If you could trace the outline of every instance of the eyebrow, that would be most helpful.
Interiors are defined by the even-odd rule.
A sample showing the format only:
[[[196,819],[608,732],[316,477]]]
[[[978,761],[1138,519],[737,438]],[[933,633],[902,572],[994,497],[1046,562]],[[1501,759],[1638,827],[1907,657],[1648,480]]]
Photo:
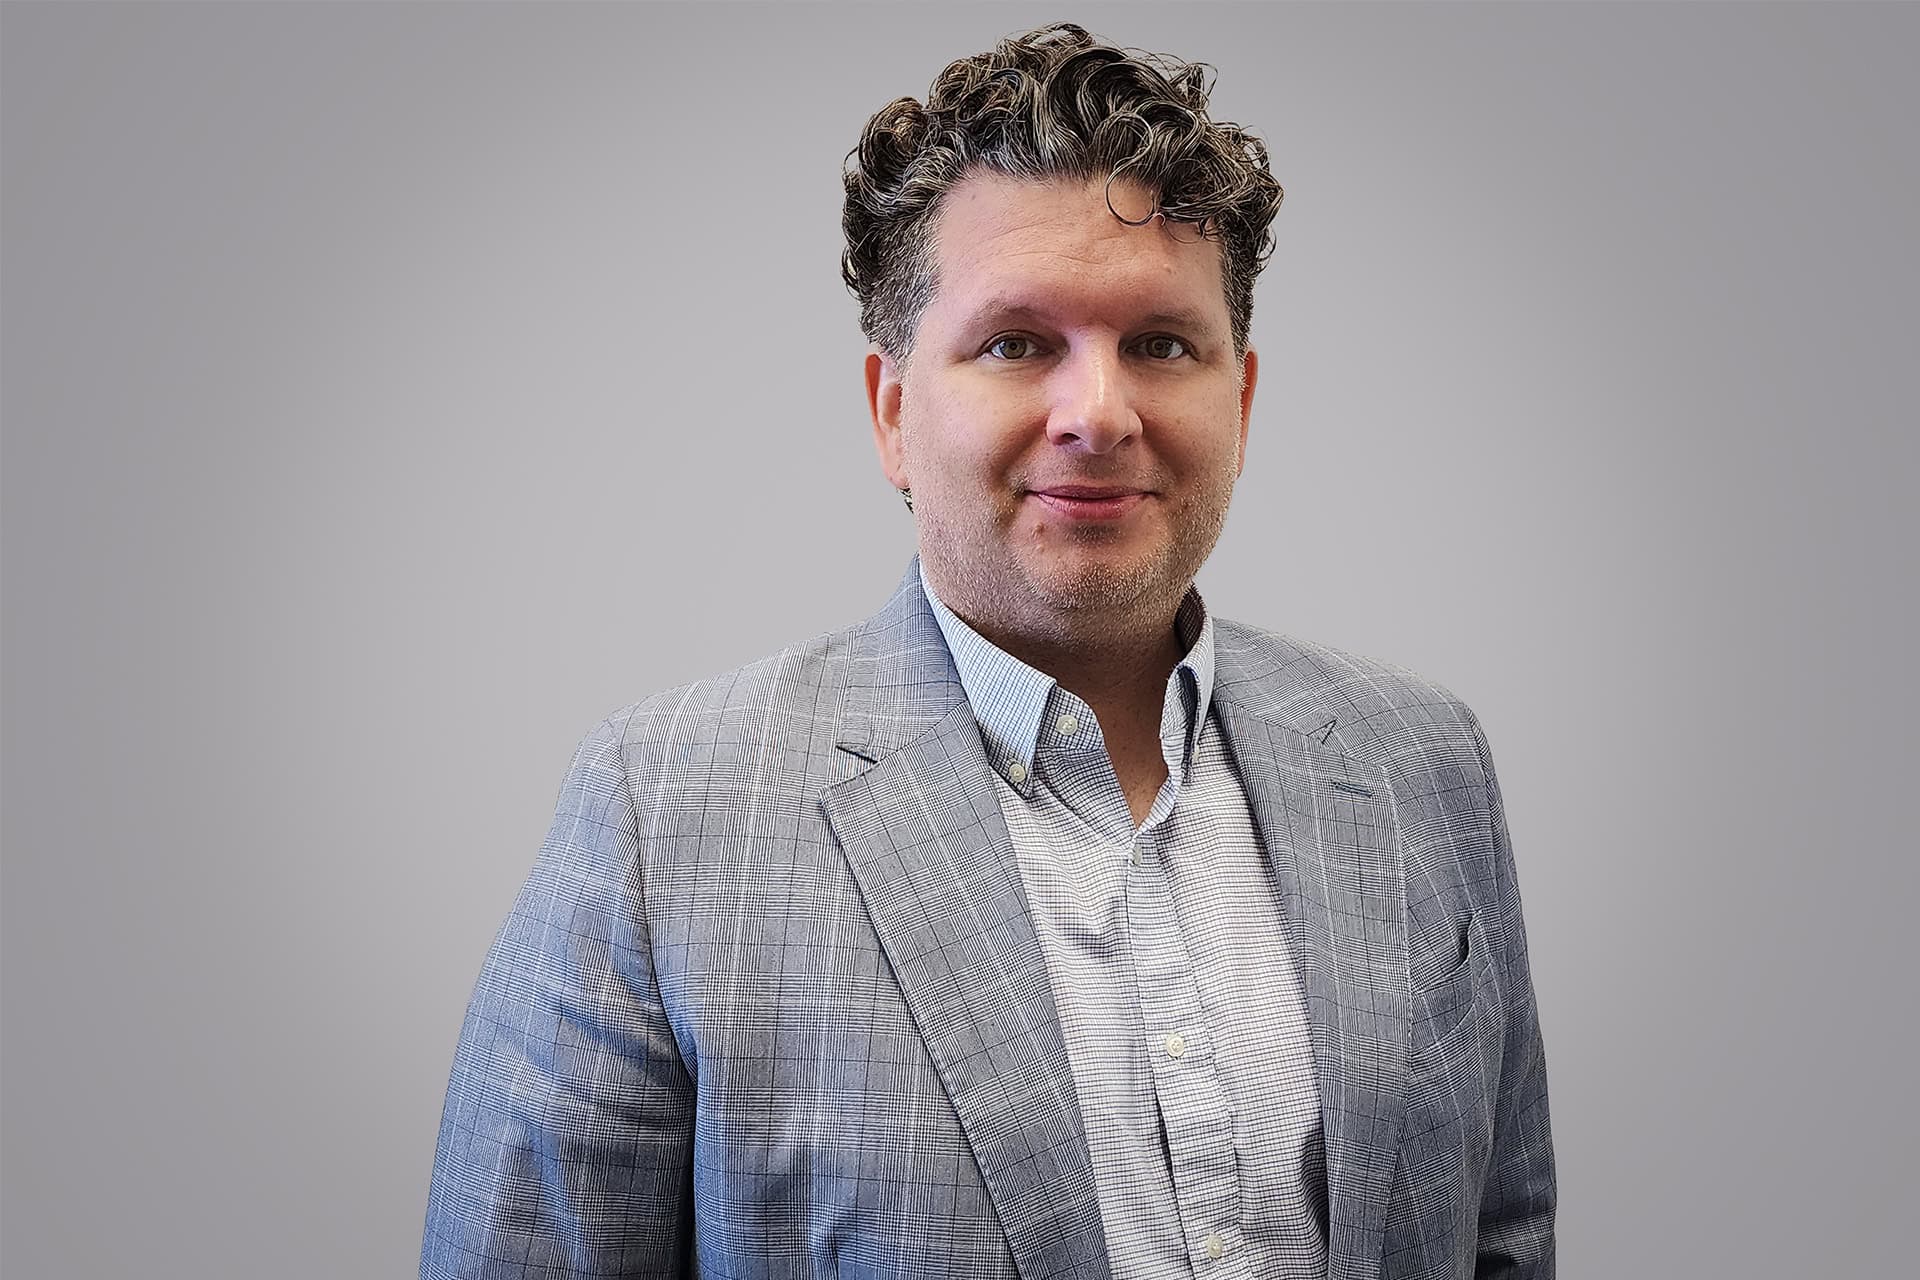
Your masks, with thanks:
[[[1013,298],[995,297],[988,299],[966,315],[962,322],[962,329],[968,331],[985,326],[989,321],[1042,320],[1048,318],[1044,309]],[[1152,312],[1140,317],[1138,324],[1145,326],[1166,326],[1202,333],[1214,333],[1213,322],[1202,312],[1187,308],[1176,307]]]

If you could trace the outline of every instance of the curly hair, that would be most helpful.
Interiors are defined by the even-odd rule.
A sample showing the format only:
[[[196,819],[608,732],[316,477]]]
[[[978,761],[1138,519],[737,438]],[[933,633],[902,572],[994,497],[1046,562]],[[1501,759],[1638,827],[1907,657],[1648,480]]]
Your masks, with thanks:
[[[943,195],[980,168],[1018,179],[1072,178],[1105,181],[1112,211],[1112,183],[1124,179],[1154,192],[1155,206],[1144,219],[1115,218],[1139,225],[1159,215],[1168,223],[1185,223],[1222,244],[1223,278],[1236,354],[1245,354],[1251,322],[1253,283],[1274,249],[1270,226],[1284,193],[1272,175],[1264,142],[1239,126],[1208,117],[1208,65],[1103,44],[1075,23],[1057,23],[1003,40],[991,51],[954,61],[932,82],[925,105],[910,96],[897,99],[872,116],[844,166],[842,277],[859,302],[865,335],[897,360],[910,355],[919,318],[935,293],[932,228]]]

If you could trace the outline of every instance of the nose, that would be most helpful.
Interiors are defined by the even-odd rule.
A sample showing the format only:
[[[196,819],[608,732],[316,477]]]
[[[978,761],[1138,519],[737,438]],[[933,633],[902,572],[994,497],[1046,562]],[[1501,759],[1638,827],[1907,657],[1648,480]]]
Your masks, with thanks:
[[[1080,348],[1056,368],[1051,382],[1047,432],[1050,443],[1105,454],[1141,432],[1141,421],[1131,402],[1124,366],[1119,351]]]

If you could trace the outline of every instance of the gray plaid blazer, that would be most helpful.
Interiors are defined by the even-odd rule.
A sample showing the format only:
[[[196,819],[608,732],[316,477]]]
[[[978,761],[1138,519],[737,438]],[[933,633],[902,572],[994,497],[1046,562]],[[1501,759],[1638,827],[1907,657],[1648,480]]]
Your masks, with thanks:
[[[433,1166],[421,1277],[1107,1277],[1103,1231],[1082,1122],[1045,966],[980,736],[914,565],[877,617],[733,672],[649,698],[608,718],[579,745],[540,857],[486,959],[459,1038]],[[1306,989],[1324,1128],[1331,1277],[1552,1276],[1555,1182],[1544,1065],[1511,852],[1487,743],[1469,708],[1409,671],[1217,620],[1217,710],[1266,847]]]

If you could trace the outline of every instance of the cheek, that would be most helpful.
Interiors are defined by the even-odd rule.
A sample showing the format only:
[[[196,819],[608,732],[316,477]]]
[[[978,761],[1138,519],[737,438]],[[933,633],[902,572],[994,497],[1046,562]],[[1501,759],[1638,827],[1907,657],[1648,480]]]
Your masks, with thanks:
[[[1166,459],[1190,470],[1213,471],[1224,460],[1236,462],[1241,450],[1239,397],[1230,390],[1208,396],[1197,405],[1190,403],[1170,408],[1170,414],[1162,420],[1174,425],[1165,435],[1162,453]]]
[[[1212,478],[1222,468],[1231,466],[1237,461],[1239,444],[1237,431],[1216,422],[1194,422],[1164,432],[1155,452],[1159,461],[1190,483]]]
[[[901,450],[918,483],[949,489],[1007,489],[1009,477],[1017,473],[1025,451],[1017,433],[999,428],[993,414],[982,405],[949,407],[922,403],[917,413],[902,415]]]

